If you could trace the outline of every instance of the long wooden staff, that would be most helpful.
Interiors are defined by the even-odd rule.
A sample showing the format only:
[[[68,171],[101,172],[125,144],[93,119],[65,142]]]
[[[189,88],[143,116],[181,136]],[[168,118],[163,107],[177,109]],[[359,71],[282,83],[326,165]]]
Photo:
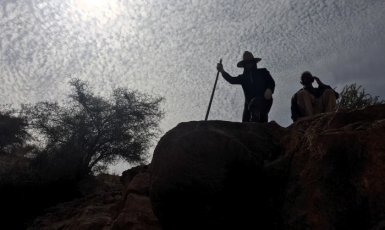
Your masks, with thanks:
[[[213,98],[217,83],[219,75],[219,70],[218,70],[215,82],[211,96],[209,104],[206,115],[205,120],[206,121],[207,121],[209,114]],[[222,59],[220,59],[220,64],[222,64]]]

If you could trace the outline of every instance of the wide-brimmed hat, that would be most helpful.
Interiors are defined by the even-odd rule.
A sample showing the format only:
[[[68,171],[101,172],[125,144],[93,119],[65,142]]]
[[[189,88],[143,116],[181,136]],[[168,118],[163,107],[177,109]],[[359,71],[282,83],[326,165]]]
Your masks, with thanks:
[[[243,60],[238,63],[237,66],[237,67],[241,68],[244,67],[245,62],[250,61],[255,61],[255,63],[257,63],[263,59],[259,58],[255,58],[251,52],[247,51],[245,51],[243,55]]]

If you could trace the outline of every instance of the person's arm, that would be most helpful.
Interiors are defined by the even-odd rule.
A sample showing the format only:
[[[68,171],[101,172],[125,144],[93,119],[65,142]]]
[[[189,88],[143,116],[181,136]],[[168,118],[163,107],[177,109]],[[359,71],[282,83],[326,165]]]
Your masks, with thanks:
[[[301,116],[298,105],[297,100],[297,93],[295,93],[292,98],[291,101],[291,117],[294,123],[295,122],[296,122],[298,118],[302,117]]]
[[[222,73],[222,77],[228,82],[231,84],[241,84],[241,75],[236,77],[234,77],[230,76],[227,72],[223,71]]]
[[[339,99],[339,93],[334,90],[335,95],[336,99]]]
[[[241,75],[237,77],[233,77],[228,74],[228,73],[224,71],[223,67],[224,66],[220,63],[217,64],[217,69],[221,74],[224,79],[231,84],[241,84],[241,77],[240,77]]]
[[[325,84],[321,82],[321,80],[317,77],[313,76],[314,80],[316,80],[317,84],[318,84],[320,89],[322,89],[322,91],[326,90],[327,89],[332,89],[331,86]],[[337,100],[339,97],[339,93],[338,93],[334,91],[335,92],[335,96]]]
[[[333,89],[328,85],[324,84],[318,77],[314,76],[313,77],[314,79],[317,83],[319,87],[320,88],[324,90],[327,89]]]

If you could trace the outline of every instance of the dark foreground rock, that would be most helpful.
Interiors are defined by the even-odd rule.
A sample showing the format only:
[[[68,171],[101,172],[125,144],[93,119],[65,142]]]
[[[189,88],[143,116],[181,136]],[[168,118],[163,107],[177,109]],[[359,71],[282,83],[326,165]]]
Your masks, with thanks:
[[[139,166],[123,172],[121,179],[125,187],[122,199],[115,206],[117,215],[115,217],[111,228],[107,228],[105,229],[118,230],[161,230],[160,225],[152,210],[152,206],[149,198],[150,184],[150,180],[148,170],[148,166]]]
[[[48,210],[46,215],[37,219],[32,229],[80,229],[121,230],[226,229],[320,230],[360,229],[365,230],[385,230],[385,104],[358,110],[346,110],[316,116],[297,122],[286,128],[282,128],[274,122],[266,124],[246,124],[218,121],[182,123],[167,133],[160,141],[156,147],[152,162],[149,166],[139,166],[126,171],[121,177],[107,177],[101,185],[84,188],[85,194],[84,198],[61,204]]]
[[[158,144],[155,150],[151,168],[151,192],[150,196],[155,213],[164,229],[222,229],[226,228],[237,229],[245,228],[255,223],[255,218],[267,225],[272,215],[269,209],[269,196],[265,187],[266,183],[263,171],[264,160],[271,158],[273,154],[280,151],[278,143],[274,143],[274,138],[269,132],[271,128],[265,125],[255,124],[246,124],[218,121],[209,122],[194,122],[182,123],[165,135]]]
[[[106,226],[111,225],[114,213],[114,204],[121,199],[123,187],[119,180],[119,176],[105,175],[100,175],[95,178],[90,178],[82,183],[81,188],[83,194],[83,198],[77,199],[57,205],[46,210],[47,214],[43,216],[38,217],[30,227],[29,230],[47,230],[70,229],[102,229]]]
[[[150,196],[154,211],[164,230],[177,229],[351,229],[385,229],[385,160],[385,105],[379,105],[351,111],[347,110],[315,116],[298,122],[285,129],[272,122],[268,124],[243,124],[218,121],[182,123],[165,135],[158,144],[154,154],[151,166],[151,189]]]
[[[148,166],[138,166],[124,172],[121,177],[108,175],[100,175],[94,180],[83,184],[82,189],[84,193],[84,197],[70,202],[60,204],[47,210],[47,214],[36,219],[29,230],[106,230],[161,230],[159,223],[153,212],[149,197],[149,181]]]
[[[342,111],[295,123],[287,129],[287,133],[282,136],[282,145],[285,149],[285,154],[292,158],[289,169],[287,185],[281,194],[282,203],[280,207],[279,224],[279,229],[385,229],[385,136],[385,104],[352,111]]]

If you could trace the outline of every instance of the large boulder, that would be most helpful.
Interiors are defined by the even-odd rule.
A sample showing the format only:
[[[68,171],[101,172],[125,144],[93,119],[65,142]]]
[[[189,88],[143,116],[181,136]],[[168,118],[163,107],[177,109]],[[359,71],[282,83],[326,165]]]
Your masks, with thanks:
[[[280,153],[280,148],[274,136],[275,132],[280,132],[281,128],[277,125],[265,125],[253,123],[236,123],[220,121],[211,121],[209,122],[194,122],[182,123],[162,137],[155,150],[150,168],[151,178],[151,188],[150,197],[154,211],[164,229],[218,229],[229,228],[238,229],[245,228],[258,221],[261,227],[271,223],[271,210],[269,206],[270,199],[266,187],[266,177],[263,171],[264,162],[275,157]]]
[[[361,229],[376,230],[385,229],[385,157],[385,105],[377,105],[355,110],[345,110],[313,116],[297,122],[286,128],[282,128],[273,122],[266,124],[244,124],[218,121],[182,123],[166,134],[160,141],[156,147],[150,169],[151,181],[150,197],[154,211],[164,230],[181,229],[240,229],[244,228],[267,229],[315,229]]]

